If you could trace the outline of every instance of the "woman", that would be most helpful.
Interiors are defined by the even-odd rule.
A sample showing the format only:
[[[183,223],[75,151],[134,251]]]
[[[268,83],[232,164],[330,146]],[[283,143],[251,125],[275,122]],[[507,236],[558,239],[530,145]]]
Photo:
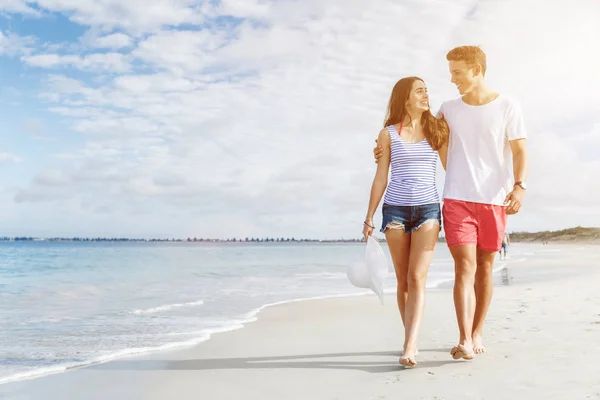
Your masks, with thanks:
[[[373,216],[385,191],[382,228],[392,257],[397,280],[397,296],[398,306],[405,329],[404,351],[400,361],[401,365],[411,367],[416,365],[418,331],[421,323],[424,309],[426,277],[441,226],[440,200],[435,181],[438,151],[444,168],[449,129],[445,121],[434,117],[430,112],[427,89],[423,80],[416,77],[406,77],[397,82],[393,89],[389,102],[386,121],[378,137],[378,142],[384,149],[383,156],[379,160],[371,191],[367,215],[364,224],[363,234],[366,240],[374,230]],[[391,166],[392,174],[388,185],[388,172]]]

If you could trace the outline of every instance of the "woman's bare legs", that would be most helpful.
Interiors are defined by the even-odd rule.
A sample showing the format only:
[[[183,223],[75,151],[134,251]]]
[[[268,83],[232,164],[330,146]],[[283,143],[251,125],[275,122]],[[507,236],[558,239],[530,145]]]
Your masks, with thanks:
[[[387,228],[385,233],[388,246],[392,259],[397,281],[397,301],[399,310],[403,324],[405,323],[405,311],[408,293],[408,287],[407,278],[408,274],[411,236],[404,233],[403,228],[395,228],[393,229]]]
[[[411,234],[406,234],[403,229],[386,229],[386,239],[392,258],[397,279],[397,299],[399,309],[405,329],[405,335],[404,352],[400,362],[404,365],[411,366],[416,365],[415,357],[417,350],[417,340],[419,328],[422,320],[425,302],[425,289],[427,272],[432,258],[440,227],[438,221],[433,221],[424,224]]]
[[[403,365],[412,366],[416,364],[417,339],[423,316],[425,304],[425,293],[427,273],[433,256],[435,247],[440,229],[440,224],[436,221],[429,221],[411,234],[411,241],[408,274],[407,276],[408,288],[408,293],[405,311],[405,335],[404,352],[401,362]]]

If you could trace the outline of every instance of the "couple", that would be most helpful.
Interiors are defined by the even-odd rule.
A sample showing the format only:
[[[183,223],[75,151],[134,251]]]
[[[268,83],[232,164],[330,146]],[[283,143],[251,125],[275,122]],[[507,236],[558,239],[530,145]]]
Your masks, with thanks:
[[[454,302],[459,330],[459,342],[450,352],[454,359],[473,359],[475,355],[485,352],[482,341],[483,325],[493,292],[492,270],[496,253],[500,250],[508,216],[519,211],[526,188],[525,179],[527,165],[526,136],[520,109],[516,102],[489,89],[485,82],[486,55],[478,46],[460,46],[447,53],[452,83],[456,85],[461,96],[443,103],[436,118],[430,112],[426,85],[421,79],[414,77],[403,78],[393,87],[384,128],[380,131],[374,151],[378,166],[371,190],[369,205],[363,231],[365,239],[374,232],[373,216],[385,192],[381,233],[385,233],[397,279],[397,300],[405,331],[404,351],[399,363],[409,367],[416,365],[417,337],[424,310],[426,277],[443,220],[446,241],[455,263]],[[442,211],[435,182],[438,155],[446,172]],[[388,185],[388,172],[391,166],[391,178]]]

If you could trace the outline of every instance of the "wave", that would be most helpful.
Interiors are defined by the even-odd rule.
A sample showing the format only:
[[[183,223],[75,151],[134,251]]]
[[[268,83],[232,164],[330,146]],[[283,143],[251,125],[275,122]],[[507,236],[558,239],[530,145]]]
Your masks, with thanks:
[[[50,367],[37,368],[33,370],[18,373],[0,378],[0,384],[31,379],[54,374],[66,372],[73,369],[86,367],[111,361],[122,358],[157,352],[166,351],[178,348],[195,346],[210,339],[215,334],[241,329],[248,324],[256,321],[260,312],[270,307],[299,302],[336,298],[344,298],[362,296],[376,296],[370,290],[357,288],[356,292],[290,299],[266,304],[250,311],[238,318],[224,320],[222,326],[198,331],[165,334],[172,337],[183,335],[198,335],[197,337],[186,341],[174,342],[155,347],[133,348],[116,351],[106,355],[91,358],[85,361],[62,364]],[[145,309],[136,310],[131,313],[138,315],[151,314],[178,308],[199,306],[205,303],[201,300],[192,302],[171,304]],[[428,289],[436,287],[450,279],[440,279],[427,284]],[[395,288],[388,288],[384,289],[385,294],[395,293]]]
[[[341,278],[346,279],[348,275],[344,272],[315,272],[313,273],[298,273],[294,275],[294,277],[301,278],[318,278],[333,279],[337,279]]]
[[[178,308],[187,308],[199,306],[205,304],[201,299],[197,301],[190,302],[184,303],[179,303],[164,305],[156,307],[145,309],[141,309],[135,310],[131,313],[138,315],[144,315],[157,313],[167,311]]]
[[[83,319],[80,317],[62,316],[58,316],[56,317],[45,317],[37,319],[33,319],[29,322],[34,323],[51,323],[49,324],[59,323],[67,321],[79,321]]]
[[[4,377],[0,377],[0,385],[2,384],[30,379],[65,372],[70,370],[104,363],[125,357],[129,357],[152,352],[157,352],[175,349],[175,348],[193,346],[198,344],[206,340],[210,337],[210,333],[205,333],[204,335],[185,342],[179,342],[166,344],[161,346],[153,347],[135,348],[125,349],[101,356],[91,358],[85,361],[60,364],[55,366],[49,367],[37,368],[33,370],[18,373]]]

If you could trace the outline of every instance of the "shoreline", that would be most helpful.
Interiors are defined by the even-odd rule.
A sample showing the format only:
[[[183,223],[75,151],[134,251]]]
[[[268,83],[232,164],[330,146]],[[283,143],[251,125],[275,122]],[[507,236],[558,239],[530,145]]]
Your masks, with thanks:
[[[271,307],[281,306],[291,303],[339,298],[369,296],[374,294],[367,292],[352,294],[338,294],[314,297],[300,298],[287,300],[266,304],[252,310],[241,317],[227,321],[232,324],[221,328],[216,328],[207,333],[203,336],[183,342],[173,342],[161,346],[144,348],[131,348],[122,350],[111,354],[87,361],[73,364],[57,365],[53,367],[43,367],[38,370],[34,370],[30,372],[20,373],[0,378],[0,386],[14,383],[25,382],[60,374],[67,373],[70,371],[107,363],[123,359],[147,355],[151,355],[168,352],[183,350],[197,346],[208,341],[216,335],[242,329],[248,325],[257,321],[261,312]]]
[[[237,324],[216,330],[205,337],[194,339],[186,342],[172,343],[166,345],[161,348],[128,349],[110,358],[67,367],[56,367],[60,370],[49,372],[45,371],[30,377],[24,377],[0,383],[0,395],[2,387],[15,384],[34,385],[39,380],[51,379],[52,377],[66,375],[76,371],[83,370],[120,361],[142,357],[155,357],[162,355],[191,351],[224,334],[235,331],[242,331],[254,323],[260,322],[265,310],[282,307],[286,307],[294,303],[311,303],[315,301],[324,301],[334,299],[371,298],[377,297],[369,291],[352,293],[293,299],[266,304],[247,313],[242,318],[234,320]],[[532,259],[527,265],[514,264],[509,266],[513,274],[523,268],[531,270],[539,268]],[[509,281],[501,283],[495,282],[495,286],[504,286],[532,284],[532,281],[515,279],[514,275]],[[427,290],[429,296],[435,293],[448,291],[449,287],[435,287]],[[386,290],[386,303],[390,302],[395,303],[392,295],[395,291]],[[570,272],[593,273],[589,267],[584,267]],[[506,266],[498,267],[497,272],[504,271]],[[550,281],[556,280],[558,276],[549,276]],[[545,283],[543,278],[535,283]],[[560,273],[561,278],[570,276]],[[544,265],[551,270],[554,266]],[[577,273],[572,276],[578,277]]]
[[[237,318],[227,321],[230,325],[212,329],[203,336],[182,342],[174,342],[155,347],[139,348],[129,348],[110,354],[79,363],[73,363],[41,368],[0,378],[0,386],[14,383],[25,382],[60,374],[79,369],[85,368],[129,358],[183,350],[197,346],[210,340],[216,335],[242,329],[249,324],[257,322],[262,312],[269,308],[295,303],[302,302],[359,297],[376,297],[374,293],[368,290],[355,293],[348,293],[290,299],[266,304],[256,308]],[[449,290],[444,285],[452,282],[454,278],[438,281],[434,287],[426,288],[427,292],[444,291]],[[396,292],[392,287],[384,290],[384,296],[389,297]],[[498,268],[494,273],[500,272],[503,268]]]
[[[0,237],[0,243],[33,243],[37,244],[52,243],[64,243],[87,244],[103,243],[104,244],[125,244],[129,243],[136,244],[195,244],[200,245],[204,244],[259,245],[300,245],[307,244],[311,245],[320,244],[359,244],[364,243],[364,239],[312,239],[266,240],[239,240],[209,239],[199,240],[177,239],[173,240],[169,239],[106,239],[88,238],[76,240],[65,238],[4,239]],[[600,237],[584,238],[527,239],[517,239],[511,240],[511,243],[532,244],[600,244]],[[436,243],[447,243],[444,238],[440,237]],[[382,243],[386,242],[385,237],[381,237],[377,239]]]
[[[43,398],[48,400],[81,399],[138,399],[142,400],[211,398],[217,400],[243,397],[250,400],[275,399],[345,399],[352,400],[397,398],[400,393],[407,399],[521,398],[570,399],[596,398],[600,391],[596,377],[600,375],[600,366],[594,361],[600,354],[596,338],[600,331],[600,295],[595,288],[600,272],[593,268],[600,259],[598,254],[579,263],[589,273],[553,280],[496,287],[484,334],[488,353],[468,362],[452,360],[448,352],[457,339],[457,330],[451,295],[447,289],[429,292],[419,344],[418,366],[407,370],[397,365],[403,338],[402,327],[393,295],[387,295],[383,308],[375,295],[299,301],[263,308],[256,320],[240,329],[219,334],[204,342],[190,348],[118,360],[47,377],[0,386],[0,398],[9,400]]]

